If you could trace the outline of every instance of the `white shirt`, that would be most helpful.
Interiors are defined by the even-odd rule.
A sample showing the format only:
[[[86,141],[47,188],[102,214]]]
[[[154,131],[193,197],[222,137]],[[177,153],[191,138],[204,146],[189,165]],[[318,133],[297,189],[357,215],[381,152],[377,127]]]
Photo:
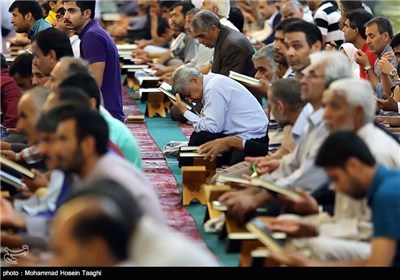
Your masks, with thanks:
[[[78,35],[75,34],[69,38],[70,42],[73,52],[75,58],[80,58],[80,40],[78,36]]]
[[[277,185],[290,188],[301,187],[308,191],[313,191],[328,181],[325,171],[321,168],[316,166],[314,162],[320,146],[328,135],[323,118],[323,107],[312,113],[308,118],[308,123],[297,144],[294,151],[283,158],[280,162],[279,168],[272,173],[263,175],[262,178],[268,181],[274,181]]]
[[[186,111],[184,115],[193,125],[196,132],[205,131],[213,133],[221,133],[228,135],[236,136],[243,139],[253,139],[265,137],[268,124],[268,119],[264,111],[259,103],[253,95],[241,84],[225,76],[218,74],[211,73],[203,77],[203,97],[201,102],[204,106],[200,114],[196,114],[190,111]]]

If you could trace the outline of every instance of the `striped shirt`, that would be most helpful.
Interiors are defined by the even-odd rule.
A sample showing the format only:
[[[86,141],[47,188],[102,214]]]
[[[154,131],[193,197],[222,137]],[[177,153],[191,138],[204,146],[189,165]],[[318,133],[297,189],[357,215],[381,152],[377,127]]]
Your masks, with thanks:
[[[340,30],[338,22],[341,16],[337,8],[333,6],[330,2],[323,2],[316,11],[314,17],[315,24],[317,25],[321,32],[326,38],[325,42],[329,43],[334,40],[338,47],[343,43],[344,39],[344,33]]]

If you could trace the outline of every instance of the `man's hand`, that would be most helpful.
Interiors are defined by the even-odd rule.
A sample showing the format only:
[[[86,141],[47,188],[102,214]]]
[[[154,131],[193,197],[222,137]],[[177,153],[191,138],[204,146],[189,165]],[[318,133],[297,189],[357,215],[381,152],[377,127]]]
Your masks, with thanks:
[[[355,59],[357,63],[358,64],[362,67],[365,67],[369,65],[369,62],[368,57],[360,48],[355,54]]]
[[[382,74],[389,75],[392,70],[395,69],[393,65],[389,62],[390,61],[384,58],[382,58],[378,61],[377,65],[380,70],[381,70]]]
[[[0,149],[3,150],[10,150],[11,148],[11,144],[7,142],[3,141],[0,141]]]
[[[386,99],[380,99],[378,98],[376,99],[378,108],[379,108],[385,111],[391,111],[398,112],[398,105],[396,101],[389,95],[385,93],[383,93],[383,94]]]
[[[296,191],[299,195],[300,199],[295,201],[285,196],[280,195],[279,198],[283,203],[285,206],[286,211],[293,213],[295,213],[301,215],[308,215],[315,214],[319,212],[319,207],[318,203],[314,197],[306,192],[299,188],[297,188]]]
[[[205,155],[204,159],[212,161],[216,158],[218,154],[224,153],[229,151],[233,148],[237,146],[242,146],[242,141],[240,138],[233,136],[228,136],[230,137],[226,137],[210,141],[206,143],[201,145],[198,150],[198,153],[202,154],[206,154]]]
[[[278,168],[280,164],[279,160],[269,158],[265,157],[245,157],[245,161],[252,163],[256,163],[257,167],[257,173],[261,175],[261,174],[270,173],[277,169]]]
[[[270,257],[282,265],[286,266],[297,267],[302,267],[309,266],[309,262],[305,256],[298,252],[294,250],[290,249],[283,249],[278,252],[275,252],[271,251],[269,257]]]
[[[151,68],[152,69],[156,71],[154,74],[158,77],[159,77],[167,73],[167,66],[165,66],[161,64],[152,63],[148,63],[148,64]]]
[[[180,96],[178,93],[174,96],[176,96],[176,101],[172,100],[174,99],[169,98],[171,102],[173,105],[174,106],[178,109],[181,114],[183,114],[188,110],[185,103],[181,100]]]
[[[260,96],[265,97],[267,100],[268,98],[268,90],[270,83],[268,80],[264,79],[259,79],[260,83],[256,85],[252,84],[244,83],[242,84],[250,90],[250,91],[255,93]]]
[[[376,116],[375,118],[377,122],[382,123],[386,123],[390,125],[392,127],[400,127],[400,116]]]
[[[1,155],[12,161],[17,161],[17,156],[15,152],[11,150],[1,150]]]
[[[31,179],[25,176],[22,176],[22,180],[27,186],[30,190],[30,191],[34,192],[40,188],[49,186],[48,185],[49,181],[45,174],[40,172],[40,171],[33,169],[32,170],[32,171],[35,175],[34,179]]]
[[[290,236],[291,237],[314,237],[318,235],[316,227],[312,224],[304,221],[298,220],[284,220],[274,219],[276,220],[272,221],[268,224],[268,228],[273,231],[278,232],[283,232]]]
[[[9,201],[2,197],[0,197],[0,216],[1,226],[9,227],[13,227],[13,223],[15,219],[15,212],[13,207]]]

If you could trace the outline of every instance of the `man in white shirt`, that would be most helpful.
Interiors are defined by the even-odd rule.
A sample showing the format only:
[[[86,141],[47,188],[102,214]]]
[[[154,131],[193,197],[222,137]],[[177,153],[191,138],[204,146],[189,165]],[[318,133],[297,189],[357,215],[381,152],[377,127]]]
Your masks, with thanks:
[[[183,67],[177,70],[173,76],[173,89],[176,94],[177,100],[172,102],[184,116],[187,119],[192,123],[195,129],[188,144],[194,147],[215,139],[234,135],[244,140],[253,139],[259,141],[265,141],[265,137],[268,124],[268,119],[261,106],[252,94],[241,84],[223,75],[211,73],[205,76],[195,69]],[[203,105],[202,111],[197,114],[189,111],[181,100],[181,98],[191,102],[201,102]],[[210,159],[214,160],[217,155],[211,155]]]

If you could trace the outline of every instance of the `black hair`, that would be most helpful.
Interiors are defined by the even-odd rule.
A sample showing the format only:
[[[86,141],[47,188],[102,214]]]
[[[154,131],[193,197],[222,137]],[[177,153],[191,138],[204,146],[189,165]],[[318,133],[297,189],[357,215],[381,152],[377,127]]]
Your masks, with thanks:
[[[362,5],[362,1],[358,0],[341,0],[340,2],[341,6],[345,12],[347,12],[358,9],[362,9],[365,10]]]
[[[59,84],[59,88],[71,87],[72,86],[80,89],[88,98],[88,99],[93,98],[96,100],[96,108],[99,109],[100,107],[101,99],[101,95],[100,90],[95,80],[90,74],[79,73],[69,77],[64,80]]]
[[[91,19],[94,19],[95,17],[95,13],[96,1],[92,1],[86,0],[88,1],[62,1],[65,2],[76,2],[76,5],[81,9],[81,13],[83,16],[83,12],[88,9],[91,11],[91,16],[90,14]]]
[[[25,53],[18,55],[14,60],[10,66],[9,71],[9,76],[13,76],[17,74],[22,78],[32,78],[32,64],[34,56],[33,54],[28,53]]]
[[[57,125],[61,122],[71,119],[75,120],[76,128],[76,136],[79,143],[86,137],[91,136],[95,139],[96,143],[96,151],[99,157],[106,154],[108,150],[109,136],[109,130],[108,125],[104,119],[99,113],[98,111],[91,110],[91,108],[83,105],[76,102],[63,102],[48,110],[48,117],[56,119]]]
[[[90,107],[90,101],[88,95],[81,89],[77,87],[72,85],[73,86],[63,87],[59,87],[54,93],[59,98],[57,99],[61,102],[67,101],[76,102],[80,104],[85,106]]]
[[[108,248],[118,260],[124,260],[128,258],[129,254],[131,236],[136,229],[143,215],[143,212],[136,198],[124,187],[114,181],[107,179],[101,179],[87,185],[79,191],[73,194],[69,201],[79,198],[98,198],[100,203],[105,203],[107,207],[100,207],[99,211],[88,211],[79,214],[72,228],[71,232],[75,238],[83,244],[89,241],[93,238],[98,237],[102,238],[108,246]]]
[[[315,25],[311,23],[305,21],[301,19],[299,19],[290,23],[286,25],[285,24],[284,33],[301,32],[305,34],[306,40],[309,46],[310,47],[318,41],[322,42],[322,35],[320,29]]]
[[[384,17],[375,17],[373,18],[365,24],[365,27],[367,27],[375,23],[376,25],[377,23],[378,30],[380,34],[383,34],[384,32],[388,32],[389,38],[392,39],[393,37],[393,29],[390,20]]]
[[[271,89],[273,93],[273,99],[276,101],[281,101],[285,103],[291,111],[298,110],[304,106],[304,102],[301,98],[301,85],[299,81],[293,78],[289,78],[285,79],[281,79],[271,84]]]
[[[392,39],[391,44],[390,42],[390,46],[393,48],[396,47],[400,45],[400,33],[397,33]]]
[[[73,53],[70,41],[67,34],[64,32],[55,28],[51,28],[38,32],[34,39],[44,55],[46,55],[52,50],[56,53],[56,58],[58,61],[61,57],[68,56],[73,56]]]
[[[159,1],[160,8],[167,8],[168,10],[172,9],[170,8],[181,1]]]
[[[43,16],[42,10],[41,8],[37,1],[31,0],[17,0],[13,2],[9,8],[8,12],[12,13],[15,8],[18,8],[19,13],[20,13],[24,16],[29,13],[31,13],[33,17],[36,21],[44,17]]]
[[[346,13],[346,17],[349,21],[350,23],[350,27],[354,29],[354,28],[358,28],[360,35],[363,39],[366,39],[367,37],[365,33],[365,24],[373,18],[373,15],[372,15],[364,9],[357,9],[355,10],[350,10],[350,11]]]
[[[185,17],[187,12],[192,9],[196,7],[190,2],[179,2],[177,3],[176,3],[170,7],[170,11],[171,11],[175,8],[181,6],[182,8],[182,12],[184,17]]]
[[[303,19],[293,18],[289,18],[284,20],[283,20],[276,26],[275,30],[278,31],[284,30],[285,26],[289,24],[290,23],[298,21],[300,21]]]
[[[237,7],[232,7],[234,6],[230,7],[229,19],[234,25],[241,33],[243,32],[244,22],[244,17],[242,11]]]
[[[6,59],[2,53],[0,53],[1,57],[1,69],[8,69],[8,65]]]
[[[354,157],[358,159],[368,166],[373,166],[377,163],[373,156],[368,147],[363,140],[352,131],[343,131],[345,130],[335,132],[328,136],[321,146],[318,153],[315,161],[316,165],[324,168],[331,167],[338,167],[345,168],[347,160],[352,157]]]

